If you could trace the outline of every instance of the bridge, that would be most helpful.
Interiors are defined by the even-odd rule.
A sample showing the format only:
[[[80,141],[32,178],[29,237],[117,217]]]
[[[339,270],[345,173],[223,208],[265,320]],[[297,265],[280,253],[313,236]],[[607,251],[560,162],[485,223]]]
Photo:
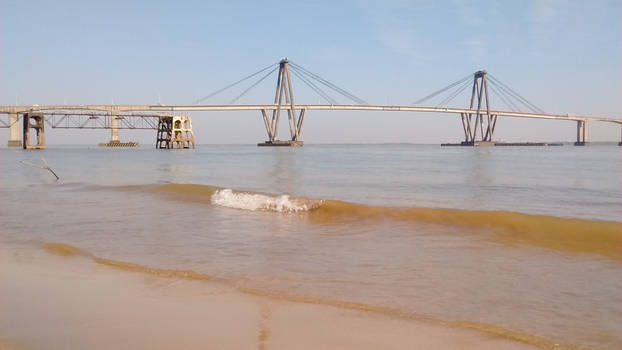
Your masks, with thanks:
[[[0,119],[0,128],[10,128],[9,146],[29,148],[29,135],[31,127],[37,131],[39,148],[45,147],[44,124],[54,128],[91,129],[111,129],[111,141],[118,141],[118,129],[162,129],[162,120],[172,118],[175,113],[205,111],[260,111],[268,137],[267,141],[257,145],[264,146],[299,146],[303,144],[301,136],[304,119],[308,111],[358,111],[421,112],[453,115],[460,117],[464,138],[460,144],[466,146],[495,145],[493,138],[498,118],[503,117],[560,120],[576,122],[577,129],[575,146],[584,146],[587,141],[588,122],[601,122],[618,124],[621,129],[619,146],[622,146],[622,119],[606,116],[559,115],[546,113],[508,86],[483,70],[471,74],[409,105],[372,105],[316,74],[284,58],[275,65],[271,65],[222,88],[189,105],[50,105],[0,106],[0,114],[9,119]],[[278,69],[274,102],[269,104],[246,105],[234,103]],[[292,73],[328,103],[326,104],[295,104],[293,94]],[[208,99],[261,74],[267,72],[228,104],[218,105],[200,104]],[[469,87],[471,92],[469,105],[465,109],[445,106]],[[278,140],[278,129],[281,112],[287,113],[290,134],[286,141]],[[490,104],[492,94],[506,105],[507,109],[491,109]],[[353,104],[338,104],[328,90],[350,100]],[[442,101],[435,106],[420,106],[422,102],[442,97]],[[19,118],[23,121],[23,144],[19,137]]]

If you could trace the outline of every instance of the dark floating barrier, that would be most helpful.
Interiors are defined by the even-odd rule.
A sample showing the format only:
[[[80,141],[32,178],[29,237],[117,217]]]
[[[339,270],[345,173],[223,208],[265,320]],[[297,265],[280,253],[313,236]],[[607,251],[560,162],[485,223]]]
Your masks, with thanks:
[[[470,142],[463,142],[459,143],[442,143],[441,146],[467,146],[471,147],[488,146],[563,146],[563,143],[559,142],[545,143],[547,142],[474,142],[476,143]]]
[[[138,147],[140,143],[131,141],[127,142],[115,141],[110,141],[106,143],[99,143],[98,146],[101,147]]]
[[[257,146],[262,146],[275,147],[273,146],[282,147],[299,147],[303,146],[303,141],[289,141],[291,140],[284,141],[276,140],[274,141],[267,141],[263,143],[258,143]]]

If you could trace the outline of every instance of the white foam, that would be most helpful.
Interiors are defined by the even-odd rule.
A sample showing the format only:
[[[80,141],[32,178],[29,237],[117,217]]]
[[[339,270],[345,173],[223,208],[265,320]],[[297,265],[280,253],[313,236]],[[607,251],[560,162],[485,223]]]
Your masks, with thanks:
[[[288,195],[272,196],[258,194],[239,192],[234,192],[230,189],[223,189],[221,190],[217,190],[210,198],[212,204],[232,208],[255,211],[260,210],[282,212],[293,212],[306,211],[310,209],[306,204],[299,203],[295,200],[291,200]]]

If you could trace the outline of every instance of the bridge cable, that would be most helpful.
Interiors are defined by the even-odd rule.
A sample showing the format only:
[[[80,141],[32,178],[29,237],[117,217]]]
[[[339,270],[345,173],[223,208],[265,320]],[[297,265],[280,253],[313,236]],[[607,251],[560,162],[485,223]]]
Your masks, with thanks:
[[[489,80],[491,87],[496,87],[498,91],[505,95],[508,101],[514,101],[513,104],[519,112],[522,109],[519,107],[516,105],[520,105],[527,109],[529,112],[536,113],[541,112],[535,108],[517,97],[505,87],[491,79]]]
[[[492,84],[488,86],[495,96],[499,97],[510,110],[516,112],[519,110],[513,102],[501,91],[497,91],[497,88]]]
[[[211,93],[206,96],[195,101],[194,104],[197,104],[202,102],[230,88],[251,78],[269,69],[275,65],[277,63],[274,63],[256,72],[241,79],[226,86]]]
[[[512,93],[519,99],[523,101],[524,101],[524,103],[530,106],[534,109],[541,113],[546,113],[541,109],[539,108],[535,105],[519,94],[504,83],[495,77],[494,76],[490,76],[494,82],[495,82],[501,85],[507,89]]]
[[[324,85],[332,89],[338,93],[351,100],[357,103],[366,105],[370,104],[364,100],[356,96],[344,89],[343,89],[327,80],[316,74],[295,63],[290,60],[290,65],[306,73],[315,80]]]
[[[324,99],[330,104],[338,104],[337,100],[330,96],[327,92],[323,90],[312,81],[313,77],[309,76],[303,71],[299,70],[292,66],[290,71],[299,78],[306,84],[310,87],[319,95]]]
[[[357,103],[364,104],[368,104],[363,100],[356,96],[332,83],[318,75],[310,71],[303,67],[292,62],[290,62],[292,67],[301,70],[299,71],[306,74],[308,78],[312,79],[326,86],[349,99]]]
[[[438,95],[439,94],[444,92],[464,82],[473,77],[473,74],[470,74],[465,77],[441,89],[436,91],[431,94],[424,97],[410,104],[415,105],[425,101]]]
[[[517,111],[521,111],[521,108],[517,106],[521,106],[526,108],[530,111],[535,111],[533,107],[530,106],[520,99],[514,94],[502,85],[499,82],[495,81],[493,77],[489,77],[488,81],[491,88],[496,88],[497,92],[503,95],[517,110]]]
[[[326,93],[307,78],[297,71],[297,70],[293,69],[290,71],[296,76],[319,95],[321,97],[325,100],[330,104],[337,104],[337,102]]]
[[[324,85],[352,101],[356,103],[363,104],[368,104],[367,102],[332,83],[316,74],[292,62],[292,67],[296,68],[307,75],[307,77]]]
[[[436,107],[444,106],[442,107],[444,107],[450,102],[467,88],[472,85],[471,81],[467,80],[461,85],[455,91],[439,103]]]
[[[511,92],[514,96],[520,100],[525,104],[529,106],[533,109],[540,113],[546,113],[541,109],[539,108],[535,105],[519,94],[501,81],[495,77],[489,74],[488,75],[492,81],[502,86]]]
[[[513,107],[514,105],[510,103],[510,100],[505,97],[502,92],[496,90],[498,89],[493,86],[493,84],[489,84],[491,85],[488,85],[489,91],[491,91],[493,95],[502,100],[505,106],[510,110],[514,112],[518,111]]]
[[[252,89],[262,82],[264,80],[279,68],[278,66],[271,70],[265,75],[256,82],[249,87],[236,97],[229,102],[229,104],[233,104],[238,100]]]

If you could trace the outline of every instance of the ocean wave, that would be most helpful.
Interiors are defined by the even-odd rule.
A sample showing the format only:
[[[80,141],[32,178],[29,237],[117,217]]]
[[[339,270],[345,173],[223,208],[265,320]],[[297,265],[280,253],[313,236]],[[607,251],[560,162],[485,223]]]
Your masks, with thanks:
[[[363,220],[370,223],[381,220],[389,220],[406,223],[426,223],[469,228],[484,234],[485,239],[505,244],[524,244],[565,251],[598,254],[622,262],[622,222],[606,221],[538,215],[507,211],[463,210],[465,209],[414,207],[395,207],[375,206],[342,201],[294,197],[282,194],[276,195],[194,184],[162,184],[158,185],[130,186],[121,189],[126,190],[141,190],[164,195],[171,199],[196,202],[251,211],[268,211],[276,214],[301,213],[300,218],[312,224],[329,225],[346,225]]]

